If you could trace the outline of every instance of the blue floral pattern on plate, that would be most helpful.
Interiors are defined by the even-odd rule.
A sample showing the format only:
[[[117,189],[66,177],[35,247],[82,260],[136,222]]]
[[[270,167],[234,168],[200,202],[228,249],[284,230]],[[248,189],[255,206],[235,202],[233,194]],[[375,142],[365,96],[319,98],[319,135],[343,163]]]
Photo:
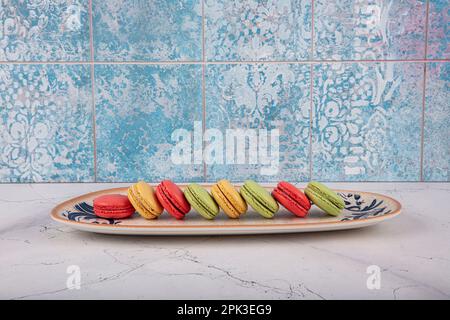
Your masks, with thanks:
[[[450,67],[449,63],[427,63],[427,82],[426,91],[424,143],[424,161],[423,176],[425,181],[450,181]]]
[[[339,218],[340,221],[344,221],[361,220],[388,214],[392,212],[388,204],[383,201],[385,200],[369,197],[365,197],[358,193],[338,193],[344,200],[345,204],[345,208]],[[78,222],[98,224],[106,224],[115,225],[120,224],[125,220],[121,219],[110,219],[97,217],[94,212],[92,204],[83,201],[74,205],[72,209],[63,211],[61,215],[68,220]],[[323,216],[324,220],[326,220],[327,216]],[[153,222],[149,221],[150,225]],[[245,217],[241,218],[245,220]]]
[[[115,225],[120,224],[122,220],[118,219],[106,218],[102,218],[95,216],[94,209],[92,205],[85,202],[81,202],[74,205],[73,210],[68,210],[62,213],[62,216],[67,218],[67,219],[72,221],[99,224],[108,224]]]
[[[260,0],[242,1],[212,0],[205,0],[205,6],[206,26],[205,33],[207,61],[235,61],[271,60],[282,61],[306,60],[311,58],[311,0],[297,0],[275,1]]]
[[[348,63],[320,64],[315,66],[313,128],[313,179],[335,181],[418,181],[420,176],[420,144],[422,100],[421,89],[423,74],[423,63],[393,63]]]
[[[0,182],[66,182],[93,181],[93,146],[91,84],[89,67],[82,65],[0,65]]]
[[[384,202],[384,200],[374,198],[372,199],[366,199],[358,193],[338,193],[344,199],[345,207],[344,212],[344,216],[340,221],[347,221],[363,219],[384,215],[392,212]]]
[[[9,0],[1,2],[0,11],[0,61],[84,61],[89,60],[90,53],[89,36],[88,1],[80,0],[61,1],[39,0]]]
[[[206,82],[206,127],[219,129],[224,135],[227,129],[278,129],[280,134],[279,141],[280,155],[278,173],[271,175],[261,175],[261,168],[268,166],[260,164],[212,164],[207,166],[207,181],[214,181],[221,178],[242,181],[249,178],[261,181],[274,181],[285,178],[294,181],[306,181],[309,177],[309,144],[310,98],[309,94],[310,82],[310,65],[282,64],[239,64],[237,65],[211,65],[207,67]]]
[[[133,65],[95,65],[96,83],[96,111],[98,180],[118,182],[123,181],[135,181],[142,179],[149,181],[159,181],[167,178],[177,181],[198,181],[203,179],[203,165],[188,164],[176,165],[171,160],[171,152],[176,142],[170,137],[175,129],[193,130],[194,121],[202,121],[202,99],[201,86],[202,70],[200,65],[177,65],[155,66]]]
[[[144,1],[128,0],[93,0],[94,45],[95,61],[140,61],[201,60],[201,55],[202,42],[201,37],[202,31],[201,0],[179,0],[175,1],[157,0]]]
[[[316,0],[314,4],[315,48],[315,58],[327,60],[352,60],[417,58],[421,60],[424,56],[425,38],[426,1],[408,0],[401,1],[395,0],[379,0],[369,1],[343,0],[336,1]]]

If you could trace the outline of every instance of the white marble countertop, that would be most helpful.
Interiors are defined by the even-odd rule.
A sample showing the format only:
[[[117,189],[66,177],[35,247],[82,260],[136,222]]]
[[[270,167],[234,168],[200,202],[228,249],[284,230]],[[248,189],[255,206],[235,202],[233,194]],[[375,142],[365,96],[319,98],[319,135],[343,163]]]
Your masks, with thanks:
[[[335,183],[330,185],[339,188],[385,193],[399,200],[403,206],[403,213],[394,219],[372,227],[343,231],[302,234],[248,236],[156,237],[111,236],[81,232],[58,224],[49,218],[49,212],[57,203],[79,194],[127,184],[0,184],[0,299],[13,299],[133,298],[220,299],[406,299],[423,298],[450,299],[450,210],[448,205],[450,183]],[[367,267],[375,265],[381,269],[380,288],[369,290],[367,286]],[[66,269],[73,265],[80,267],[80,289],[69,289],[66,284],[69,276]]]

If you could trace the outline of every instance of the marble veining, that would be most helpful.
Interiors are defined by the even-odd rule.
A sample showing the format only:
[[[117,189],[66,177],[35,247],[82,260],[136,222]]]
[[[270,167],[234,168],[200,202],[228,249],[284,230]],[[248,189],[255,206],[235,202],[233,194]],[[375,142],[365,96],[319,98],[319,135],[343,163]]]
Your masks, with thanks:
[[[3,221],[0,230],[0,266],[0,299],[93,299],[97,298],[162,299],[321,299],[450,299],[450,255],[446,245],[450,240],[448,211],[441,199],[445,199],[450,191],[448,183],[330,183],[331,187],[384,193],[397,199],[402,203],[405,212],[397,218],[374,227],[336,232],[300,234],[212,237],[140,237],[112,236],[81,232],[58,224],[49,218],[49,210],[58,203],[79,194],[119,186],[115,184],[42,184],[0,185],[0,211],[10,213],[2,216]],[[82,273],[80,290],[66,288],[67,267],[77,265]],[[381,271],[380,289],[369,290],[366,285],[369,275],[365,272],[370,265],[377,265]]]

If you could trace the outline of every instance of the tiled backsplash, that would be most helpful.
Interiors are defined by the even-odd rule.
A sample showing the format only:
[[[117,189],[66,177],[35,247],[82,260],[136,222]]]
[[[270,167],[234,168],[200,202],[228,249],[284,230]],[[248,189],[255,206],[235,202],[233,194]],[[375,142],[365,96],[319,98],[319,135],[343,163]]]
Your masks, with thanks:
[[[231,1],[221,0],[69,0],[0,0],[0,182],[114,182],[170,178],[176,181],[212,181],[225,177],[235,181],[253,178],[262,181],[306,181],[312,178],[325,181],[450,181],[450,61],[449,0],[334,0]],[[174,165],[169,157],[174,144],[170,136],[176,128],[193,130],[195,121],[199,121],[204,129],[252,128],[280,130],[280,170],[276,176],[260,176],[258,164],[234,165],[210,164]]]

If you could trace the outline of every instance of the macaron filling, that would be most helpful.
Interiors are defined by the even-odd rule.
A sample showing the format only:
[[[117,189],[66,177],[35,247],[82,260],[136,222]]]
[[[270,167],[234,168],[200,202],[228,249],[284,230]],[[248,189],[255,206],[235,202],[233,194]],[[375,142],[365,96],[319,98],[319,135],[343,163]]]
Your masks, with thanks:
[[[175,195],[171,196],[171,194],[164,184],[164,181],[158,185],[156,189],[156,195],[158,199],[164,208],[172,215],[179,220],[183,219],[185,215],[189,212],[191,206],[185,208],[178,204],[175,199]],[[181,194],[182,196],[182,192],[180,189]],[[179,189],[174,189],[177,190]]]
[[[222,191],[218,185],[214,186],[211,191],[213,196],[219,204],[224,210],[227,215],[232,218],[237,218],[241,215],[240,214],[237,210],[232,204]]]
[[[207,214],[207,218],[212,218],[215,216],[210,215],[209,209],[205,206],[204,206],[202,202],[198,200],[192,192],[191,190],[187,189],[185,192],[186,197],[193,207],[200,213]]]
[[[307,211],[309,210],[311,206],[308,199],[303,194],[303,196],[309,205],[306,206],[302,203],[296,200],[300,197],[298,194],[294,194],[292,191],[285,187],[281,184],[280,183],[277,187],[285,196],[289,198],[289,200],[297,206]]]
[[[336,208],[340,210],[344,209],[345,205],[342,199],[335,198],[340,196],[336,195],[337,196],[330,196],[330,195],[324,192],[318,187],[312,184],[309,184],[307,188],[308,188],[319,197],[324,201],[328,202],[329,203]]]
[[[137,189],[136,185],[134,185],[128,190],[129,194],[129,199],[132,204],[136,207],[137,211],[141,210],[147,218],[148,217],[153,218],[157,218],[161,213],[162,212],[157,212],[153,210],[151,205],[143,198]]]
[[[277,188],[272,191],[272,193],[273,197],[290,212],[299,217],[304,217],[308,214],[310,207],[310,205],[306,207],[306,204],[310,204],[309,200],[305,195],[306,200],[300,200],[298,197],[296,198],[291,197],[282,191],[278,188]]]
[[[247,209],[245,202],[241,205],[239,205],[239,201],[233,201],[233,196],[227,192],[226,188],[220,183],[218,183],[217,186],[219,190],[228,201],[231,207],[232,206],[237,212],[241,213],[246,211]],[[236,192],[238,197],[240,197],[241,202],[242,200],[242,199],[238,193]],[[232,204],[234,203],[235,205]]]
[[[165,183],[161,183],[160,185],[162,192],[166,199],[170,202],[172,206],[176,208],[180,213],[185,214],[190,211],[189,210],[189,208],[187,211],[182,209],[183,206],[176,201],[175,197],[170,197],[170,193],[169,191],[164,184]]]
[[[265,209],[265,211],[269,212],[273,215],[277,210],[272,207],[265,202],[260,200],[260,199],[256,193],[252,192],[251,188],[249,188],[244,184],[243,188],[245,193],[246,191],[252,198],[252,199],[257,202],[255,203],[259,206]],[[253,208],[256,209],[258,208]]]
[[[209,206],[206,202],[207,201],[202,201],[202,196],[211,198],[211,201],[214,201],[209,194],[208,194],[206,190],[204,195],[199,195],[196,191],[194,186],[188,186],[184,192],[187,199],[191,204],[204,218],[208,219],[212,219],[217,215],[218,211],[218,207],[213,208]]]

